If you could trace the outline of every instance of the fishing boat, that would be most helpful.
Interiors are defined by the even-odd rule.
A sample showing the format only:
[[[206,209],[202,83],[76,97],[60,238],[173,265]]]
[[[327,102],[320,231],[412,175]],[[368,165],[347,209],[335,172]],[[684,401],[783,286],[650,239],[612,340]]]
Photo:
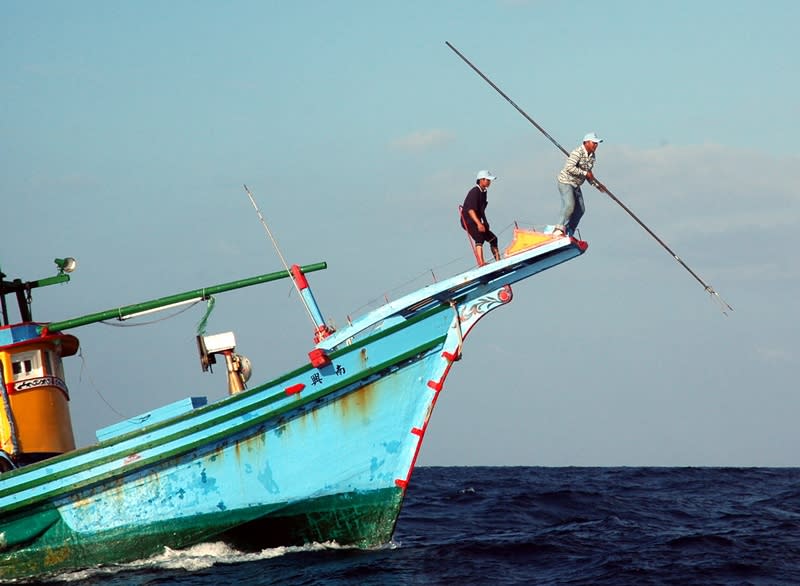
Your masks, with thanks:
[[[203,288],[61,321],[36,321],[30,312],[33,289],[69,281],[76,262],[72,258],[56,259],[57,275],[37,280],[9,279],[0,271],[2,318],[0,334],[0,579],[28,578],[138,559],[208,541],[222,541],[244,551],[317,542],[369,548],[390,542],[431,414],[451,367],[460,360],[464,339],[483,315],[512,301],[512,284],[581,255],[588,243],[574,238],[518,228],[502,259],[433,283],[361,315],[338,330],[326,324],[305,275],[328,267],[324,261]],[[315,321],[313,344],[299,351],[295,367],[276,379],[250,384],[248,360],[238,354],[233,331],[196,337],[201,368],[212,371],[215,364],[227,373],[227,394],[213,402],[195,395],[99,430],[96,443],[76,449],[69,408],[70,396],[62,361],[78,353],[79,339],[70,332],[87,324],[133,316],[284,278],[292,279]],[[8,297],[18,299],[19,321],[10,322]],[[141,390],[156,393],[155,383]]]

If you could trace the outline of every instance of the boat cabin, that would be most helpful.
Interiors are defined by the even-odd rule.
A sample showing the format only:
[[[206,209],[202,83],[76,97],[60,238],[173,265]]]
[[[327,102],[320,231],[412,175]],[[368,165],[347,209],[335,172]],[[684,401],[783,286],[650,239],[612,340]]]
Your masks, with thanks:
[[[77,353],[80,343],[75,336],[58,332],[49,334],[45,325],[32,321],[30,306],[30,292],[32,288],[69,280],[56,260],[60,270],[59,275],[36,281],[4,281],[4,274],[0,271],[0,309],[2,313],[0,324],[0,473],[76,449],[69,408],[69,394],[64,375],[63,358]],[[11,323],[6,298],[7,294],[15,294],[18,301],[20,322]]]
[[[78,338],[68,334],[38,335],[39,324],[30,323],[0,328],[0,376],[3,382],[0,418],[0,470],[9,468],[9,461],[16,466],[25,465],[75,449],[75,443],[69,410],[69,393],[65,381],[62,358],[76,354],[79,346]]]

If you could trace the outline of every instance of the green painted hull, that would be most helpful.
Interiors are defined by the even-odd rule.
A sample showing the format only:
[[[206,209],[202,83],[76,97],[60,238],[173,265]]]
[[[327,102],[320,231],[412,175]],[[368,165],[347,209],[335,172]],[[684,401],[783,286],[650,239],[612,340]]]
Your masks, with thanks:
[[[377,491],[367,494],[350,494],[325,497],[291,505],[247,523],[239,525],[217,537],[242,551],[253,551],[285,545],[301,545],[314,542],[334,541],[341,544],[349,544],[364,548],[379,546],[390,541],[403,500],[403,492],[398,488]]]
[[[165,547],[180,549],[202,541],[219,540],[245,551],[258,551],[264,548],[327,541],[366,547],[378,546],[390,541],[404,495],[400,488],[375,491],[367,494],[355,493],[329,496],[284,506],[267,508],[258,507],[244,511],[229,511],[185,519],[175,519],[145,526],[127,527],[88,536],[78,534],[67,527],[54,508],[48,507],[21,518],[15,533],[17,544],[8,543],[9,549],[0,561],[0,577],[7,579],[54,575],[66,570],[142,559],[162,552]]]

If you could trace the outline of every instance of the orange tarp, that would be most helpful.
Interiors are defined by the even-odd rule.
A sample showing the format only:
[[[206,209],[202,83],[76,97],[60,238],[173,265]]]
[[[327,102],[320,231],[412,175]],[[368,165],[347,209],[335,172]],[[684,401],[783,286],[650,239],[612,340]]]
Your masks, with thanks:
[[[532,249],[546,243],[551,242],[557,238],[561,238],[562,236],[557,237],[552,234],[547,234],[533,230],[514,228],[513,238],[511,244],[504,250],[504,256],[507,257]]]

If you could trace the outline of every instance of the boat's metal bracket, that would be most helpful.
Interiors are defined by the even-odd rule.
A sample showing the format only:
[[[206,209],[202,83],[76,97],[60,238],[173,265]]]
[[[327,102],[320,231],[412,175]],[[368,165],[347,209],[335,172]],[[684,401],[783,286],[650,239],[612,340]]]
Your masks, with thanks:
[[[461,317],[459,312],[457,303],[451,299],[449,303],[455,314],[454,323],[454,327],[456,328],[458,337],[458,343],[453,355],[453,361],[461,360],[464,336],[461,323]]]

